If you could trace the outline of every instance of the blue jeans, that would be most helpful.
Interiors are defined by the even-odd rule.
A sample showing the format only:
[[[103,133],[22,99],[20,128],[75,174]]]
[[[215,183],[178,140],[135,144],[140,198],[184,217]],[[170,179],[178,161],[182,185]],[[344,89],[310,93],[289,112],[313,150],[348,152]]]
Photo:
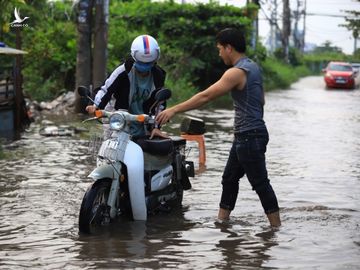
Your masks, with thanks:
[[[235,134],[234,140],[222,178],[222,185],[223,189],[220,204],[221,209],[233,210],[236,202],[239,188],[239,182],[240,178],[246,175],[252,187],[252,189],[256,191],[260,199],[263,208],[266,214],[277,212],[279,208],[276,196],[268,178],[265,159],[266,146],[269,140],[269,136],[266,129],[256,129],[237,134]]]

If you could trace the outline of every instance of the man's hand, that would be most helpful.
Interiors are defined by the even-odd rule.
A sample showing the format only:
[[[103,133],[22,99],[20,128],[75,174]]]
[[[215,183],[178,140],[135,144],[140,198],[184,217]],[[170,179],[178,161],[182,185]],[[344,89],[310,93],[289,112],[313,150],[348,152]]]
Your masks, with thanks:
[[[159,129],[155,128],[154,128],[151,133],[150,139],[152,139],[154,137],[168,138],[170,137],[166,134],[160,131]]]
[[[156,118],[156,122],[160,125],[162,125],[169,121],[175,114],[175,110],[174,112],[173,108],[169,108],[159,113]]]
[[[90,105],[86,107],[86,111],[90,114],[94,114],[94,112],[95,112],[97,107],[94,105]]]

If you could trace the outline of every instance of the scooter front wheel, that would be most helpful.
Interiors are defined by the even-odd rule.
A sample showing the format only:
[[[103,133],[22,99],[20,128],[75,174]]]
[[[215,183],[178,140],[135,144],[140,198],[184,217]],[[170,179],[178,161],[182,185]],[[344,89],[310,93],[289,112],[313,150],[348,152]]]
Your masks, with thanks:
[[[110,222],[109,207],[107,204],[110,189],[111,185],[111,179],[102,179],[96,181],[93,185],[89,187],[84,196],[82,202],[80,210],[79,219],[79,231],[83,233],[93,233],[97,228]]]

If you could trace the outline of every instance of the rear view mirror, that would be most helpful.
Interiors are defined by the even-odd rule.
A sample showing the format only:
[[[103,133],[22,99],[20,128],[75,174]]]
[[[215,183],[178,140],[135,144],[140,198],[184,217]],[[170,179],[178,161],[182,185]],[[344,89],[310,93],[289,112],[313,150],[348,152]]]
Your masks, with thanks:
[[[77,89],[79,96],[90,101],[95,105],[98,106],[98,105],[90,96],[91,94],[88,88],[84,86],[79,86]]]
[[[167,89],[168,88],[164,88],[160,90],[155,94],[155,99],[157,102],[161,102],[167,100],[171,97],[171,90]]]
[[[88,97],[90,93],[87,87],[83,86],[79,86],[77,90],[78,90],[78,92],[79,96],[84,97],[82,98],[87,97]]]

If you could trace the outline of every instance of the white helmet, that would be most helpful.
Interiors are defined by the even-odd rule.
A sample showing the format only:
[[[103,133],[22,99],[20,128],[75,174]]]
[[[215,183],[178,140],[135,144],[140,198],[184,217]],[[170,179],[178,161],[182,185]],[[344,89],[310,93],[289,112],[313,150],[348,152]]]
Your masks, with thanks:
[[[148,35],[141,35],[137,37],[136,37],[132,43],[131,48],[131,55],[136,62],[148,63],[157,61],[159,59],[160,55],[160,48],[157,42],[152,36]]]

